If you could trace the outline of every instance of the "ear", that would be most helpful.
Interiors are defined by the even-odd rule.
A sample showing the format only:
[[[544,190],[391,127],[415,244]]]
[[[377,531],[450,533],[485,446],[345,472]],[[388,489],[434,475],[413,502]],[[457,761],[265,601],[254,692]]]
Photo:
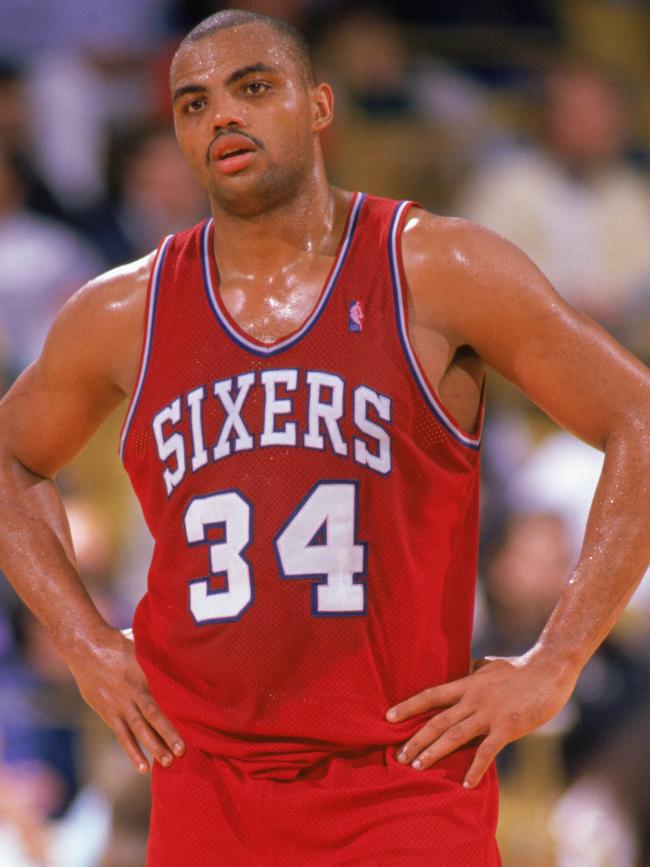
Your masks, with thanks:
[[[331,88],[327,83],[322,83],[312,88],[312,132],[319,133],[326,129],[331,123],[333,119],[334,101],[334,96]]]

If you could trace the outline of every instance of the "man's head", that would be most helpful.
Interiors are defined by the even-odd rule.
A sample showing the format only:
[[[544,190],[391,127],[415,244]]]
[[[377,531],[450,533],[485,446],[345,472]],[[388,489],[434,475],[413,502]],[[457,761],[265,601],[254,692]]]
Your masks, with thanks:
[[[172,62],[170,77],[176,132],[182,151],[202,184],[219,207],[241,215],[263,212],[291,198],[310,176],[322,167],[317,135],[331,122],[332,96],[328,85],[315,85],[308,49],[302,36],[290,25],[278,19],[239,10],[225,10],[201,22],[181,43]]]
[[[275,31],[275,34],[283,40],[286,48],[302,69],[305,82],[308,86],[313,86],[315,82],[313,66],[309,47],[305,38],[299,30],[289,23],[281,19],[258,13],[235,9],[228,9],[216,13],[203,20],[190,31],[183,40],[176,52],[176,56],[186,46],[210,36],[215,33],[235,27],[253,23],[265,25]]]

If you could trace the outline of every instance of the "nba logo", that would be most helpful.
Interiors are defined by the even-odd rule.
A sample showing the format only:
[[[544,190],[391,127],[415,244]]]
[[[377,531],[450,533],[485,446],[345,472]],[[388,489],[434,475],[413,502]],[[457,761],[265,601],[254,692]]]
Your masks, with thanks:
[[[364,314],[362,309],[361,302],[357,300],[349,303],[349,309],[348,326],[350,331],[355,332],[359,332],[363,330],[363,324]]]

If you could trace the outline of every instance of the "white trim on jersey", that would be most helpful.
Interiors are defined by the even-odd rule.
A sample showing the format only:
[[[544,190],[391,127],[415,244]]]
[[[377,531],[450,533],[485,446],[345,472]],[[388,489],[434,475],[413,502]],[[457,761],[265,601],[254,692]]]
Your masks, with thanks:
[[[126,440],[141,394],[148,367],[151,351],[154,324],[158,293],[161,277],[162,267],[168,247],[174,235],[169,235],[162,241],[157,255],[152,274],[144,344],[141,356],[140,370],[120,439],[119,453],[123,461]]]
[[[215,288],[212,278],[210,243],[212,220],[208,221],[203,231],[202,243],[203,270],[209,302],[219,322],[230,337],[241,347],[261,356],[270,356],[283,350],[298,342],[314,325],[325,308],[347,256],[357,223],[359,212],[366,194],[354,193],[354,200],[348,217],[346,229],[335,261],[325,286],[316,305],[299,330],[266,346],[247,338],[244,332],[233,326],[222,309],[223,304]]]
[[[404,302],[404,294],[399,265],[401,258],[398,246],[399,240],[398,232],[404,212],[414,204],[409,201],[404,201],[399,205],[394,214],[390,231],[390,245],[389,250],[390,266],[393,283],[399,335],[408,363],[425,399],[438,419],[454,438],[470,448],[477,449],[481,444],[481,436],[467,434],[453,419],[443,405],[440,398],[427,380],[418,360],[409,338],[407,320],[407,313]]]

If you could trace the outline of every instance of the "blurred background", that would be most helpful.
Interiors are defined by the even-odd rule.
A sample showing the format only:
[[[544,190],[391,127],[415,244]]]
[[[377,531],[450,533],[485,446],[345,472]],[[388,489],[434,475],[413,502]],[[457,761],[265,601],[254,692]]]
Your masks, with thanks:
[[[647,363],[650,357],[650,4],[645,0],[469,0],[361,4],[338,0],[252,0],[233,5],[283,17],[303,29],[314,49],[319,75],[334,84],[338,118],[325,143],[331,179],[341,186],[399,198],[414,198],[434,212],[470,217],[515,241],[537,262],[567,299],[602,323]],[[184,0],[2,0],[0,35],[0,394],[38,353],[49,323],[65,299],[92,275],[153,250],[161,236],[193,224],[207,215],[207,202],[178,153],[171,128],[166,81],[169,61],[182,34],[222,5]],[[645,581],[618,627],[587,666],[569,706],[544,729],[505,750],[500,760],[503,799],[499,834],[505,867],[650,867],[650,581]],[[5,867],[139,867],[144,864],[149,784],[134,773],[103,726],[83,704],[47,637],[0,576],[0,864]],[[483,526],[475,653],[517,654],[533,643],[574,563],[601,464],[600,454],[561,432],[507,384],[492,376],[484,455]],[[121,419],[115,417],[60,478],[83,576],[105,615],[115,626],[127,626],[144,585],[150,545],[115,451]]]

